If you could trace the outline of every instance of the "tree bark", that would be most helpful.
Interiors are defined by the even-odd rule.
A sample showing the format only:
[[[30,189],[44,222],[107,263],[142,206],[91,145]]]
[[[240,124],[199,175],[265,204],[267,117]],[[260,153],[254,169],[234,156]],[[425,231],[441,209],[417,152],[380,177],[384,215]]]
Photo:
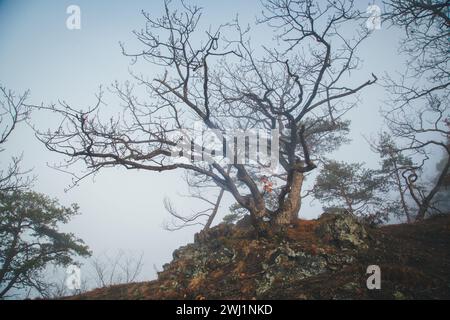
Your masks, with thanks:
[[[290,185],[288,185],[289,189],[290,189],[287,197],[278,211],[275,216],[274,223],[275,226],[286,226],[293,223],[298,217],[298,213],[300,209],[301,205],[301,195],[302,187],[304,179],[304,173],[299,171],[294,171],[292,174],[292,179]]]
[[[224,188],[221,188],[220,192],[217,199],[214,207],[212,212],[207,221],[207,222],[204,227],[203,230],[205,230],[209,229],[218,211],[218,209],[224,193]]]
[[[450,170],[450,155],[449,157],[446,164],[441,173],[438,180],[433,188],[423,200],[420,205],[419,208],[418,213],[416,217],[416,221],[422,221],[425,217],[426,213],[430,206],[432,200],[443,184],[446,176],[447,175],[449,170]]]

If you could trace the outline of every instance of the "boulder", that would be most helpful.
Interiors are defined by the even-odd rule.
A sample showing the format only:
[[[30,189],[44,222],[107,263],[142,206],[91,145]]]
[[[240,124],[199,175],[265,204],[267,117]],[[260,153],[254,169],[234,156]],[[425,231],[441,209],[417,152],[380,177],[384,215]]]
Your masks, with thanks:
[[[315,231],[318,236],[327,241],[332,242],[342,248],[363,249],[368,247],[367,242],[367,232],[363,224],[353,214],[345,213],[328,212],[321,215],[320,222]]]

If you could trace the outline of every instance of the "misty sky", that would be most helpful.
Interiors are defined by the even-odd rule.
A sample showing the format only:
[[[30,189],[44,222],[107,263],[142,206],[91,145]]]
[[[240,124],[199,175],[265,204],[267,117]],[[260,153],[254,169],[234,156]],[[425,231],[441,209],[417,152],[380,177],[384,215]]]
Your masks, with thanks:
[[[121,81],[129,79],[130,60],[121,54],[119,41],[132,45],[135,41],[131,31],[142,27],[146,24],[140,12],[143,8],[153,16],[160,16],[163,6],[162,0],[146,1],[105,0],[87,1],[42,0],[36,1],[14,0],[0,1],[0,84],[19,93],[30,88],[31,92],[29,103],[46,104],[63,100],[81,109],[95,102],[95,95],[100,85],[107,86],[115,80]],[[11,155],[24,154],[23,168],[32,168],[38,178],[34,190],[59,198],[62,204],[79,203],[82,215],[74,218],[64,229],[74,233],[88,244],[95,254],[114,252],[118,249],[144,254],[145,264],[143,279],[155,278],[154,266],[160,270],[162,264],[170,261],[172,250],[191,241],[198,228],[191,228],[175,232],[169,232],[163,229],[163,222],[169,218],[163,204],[164,197],[169,196],[181,211],[188,213],[196,208],[198,202],[176,194],[186,192],[181,171],[164,173],[128,171],[121,168],[104,170],[93,179],[88,179],[68,192],[64,192],[71,182],[71,177],[51,168],[47,164],[57,163],[61,158],[45,149],[35,138],[31,129],[22,123],[9,139],[5,152],[1,153],[1,165],[6,166]],[[369,86],[361,96],[361,103],[347,115],[352,121],[351,144],[343,147],[333,156],[338,159],[354,162],[364,161],[370,166],[377,166],[378,159],[370,150],[363,136],[369,137],[377,133],[382,123],[378,111],[386,97],[384,89],[379,86]],[[401,71],[404,66],[402,57],[398,55],[399,33],[384,27],[374,32],[360,49],[359,56],[363,59],[362,68],[352,74],[352,82],[359,83],[371,78],[370,72],[380,77],[386,72]],[[202,25],[207,26],[230,21],[238,12],[242,22],[252,23],[262,9],[258,0],[236,1],[192,1],[205,8]],[[66,9],[71,3],[81,7],[81,30],[68,30],[65,23],[67,18]],[[306,199],[300,213],[301,218],[314,218],[321,213],[321,206]],[[42,128],[55,126],[49,119],[41,114],[35,113],[31,121]],[[216,224],[226,212],[232,201],[228,196],[221,208]],[[254,40],[255,47],[260,39],[273,36],[256,30]],[[367,1],[357,1],[363,11],[367,5]],[[151,73],[151,67],[144,71]]]

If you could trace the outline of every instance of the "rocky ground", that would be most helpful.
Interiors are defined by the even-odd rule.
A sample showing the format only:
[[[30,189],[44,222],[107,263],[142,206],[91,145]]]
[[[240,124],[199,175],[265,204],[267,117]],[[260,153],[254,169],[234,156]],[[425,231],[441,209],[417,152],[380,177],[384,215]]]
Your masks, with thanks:
[[[173,251],[173,261],[165,265],[155,281],[120,285],[98,289],[70,298],[75,299],[450,299],[450,216],[437,216],[420,223],[370,227],[361,223],[352,216],[344,214],[325,214],[315,221],[300,220],[289,230],[287,238],[267,239],[254,239],[244,223],[233,225],[221,224],[205,232],[196,235],[195,242]],[[366,285],[367,277],[366,270],[369,265],[378,265],[381,270],[381,290],[369,290]]]

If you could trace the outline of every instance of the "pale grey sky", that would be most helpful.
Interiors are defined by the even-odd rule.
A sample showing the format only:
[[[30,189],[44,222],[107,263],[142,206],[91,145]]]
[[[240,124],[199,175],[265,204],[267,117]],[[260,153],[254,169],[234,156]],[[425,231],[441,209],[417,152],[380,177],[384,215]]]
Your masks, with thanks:
[[[81,108],[95,102],[95,94],[100,84],[106,86],[115,80],[127,80],[130,60],[122,56],[118,42],[135,43],[131,30],[144,26],[144,20],[140,13],[141,8],[155,16],[162,14],[163,0],[146,1],[104,0],[89,1],[85,0],[42,0],[37,1],[11,0],[0,2],[0,84],[19,93],[31,89],[30,103],[52,103],[61,99]],[[168,215],[163,206],[163,198],[168,195],[179,208],[186,212],[196,209],[197,201],[176,196],[186,191],[181,172],[162,173],[129,171],[120,168],[103,170],[96,178],[83,181],[80,186],[65,193],[64,189],[69,186],[71,177],[48,167],[47,163],[56,163],[62,158],[48,151],[34,138],[32,130],[22,124],[11,137],[2,156],[0,165],[6,165],[10,155],[24,153],[23,168],[33,168],[38,178],[34,189],[57,198],[65,205],[76,201],[80,206],[82,215],[75,218],[65,228],[85,240],[95,254],[121,249],[144,253],[145,267],[142,278],[151,279],[155,277],[153,265],[160,269],[162,264],[170,261],[174,249],[193,240],[193,235],[199,228],[190,228],[175,232],[164,231],[162,226]],[[373,86],[366,89],[361,97],[361,104],[347,115],[352,121],[351,145],[343,146],[336,154],[337,158],[348,161],[364,161],[371,165],[376,165],[378,160],[371,152],[362,136],[374,134],[381,128],[381,120],[378,112],[386,93],[380,86]],[[357,83],[367,80],[372,72],[380,77],[386,72],[394,72],[403,68],[403,60],[397,53],[400,35],[393,30],[382,27],[372,35],[361,48],[359,55],[363,60],[363,67],[352,74],[351,81]],[[201,1],[191,0],[205,8],[202,24],[207,26],[229,21],[239,12],[241,21],[252,23],[262,9],[258,0]],[[82,30],[68,30],[65,24],[67,16],[66,9],[71,4],[80,5]],[[313,218],[322,212],[319,204],[310,205],[310,200],[306,200],[300,213],[301,218]],[[40,114],[34,114],[32,121],[41,127],[52,126],[51,120]],[[232,202],[229,196],[222,206],[220,220]],[[255,31],[254,44],[270,35]],[[367,1],[357,1],[363,11],[367,5]]]

